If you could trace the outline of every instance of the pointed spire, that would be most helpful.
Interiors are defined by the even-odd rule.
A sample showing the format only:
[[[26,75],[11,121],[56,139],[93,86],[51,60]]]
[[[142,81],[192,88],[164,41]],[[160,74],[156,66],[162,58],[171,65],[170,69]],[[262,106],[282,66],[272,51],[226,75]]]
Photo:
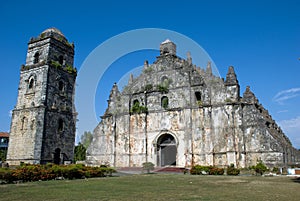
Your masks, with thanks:
[[[212,70],[211,65],[211,61],[208,61],[206,69],[206,74],[210,76],[212,76]]]
[[[187,61],[190,66],[192,63],[191,53],[188,51],[187,54]]]
[[[237,85],[238,83],[237,77],[235,73],[234,68],[233,66],[230,66],[227,73],[226,78],[225,85]]]
[[[120,96],[120,92],[116,83],[115,82],[110,92],[109,100],[107,100],[108,104],[108,106],[105,112],[104,116],[111,115],[112,115],[117,108],[118,106],[118,101],[119,103],[118,97]]]
[[[114,83],[114,84],[110,93],[109,99],[111,100],[112,99],[119,95],[119,92],[120,94],[117,84],[118,83]]]
[[[128,82],[128,84],[132,84],[133,82],[133,78],[134,80],[133,74],[131,72]]]
[[[258,101],[254,94],[250,89],[250,86],[247,86],[245,91],[243,95],[243,102],[253,104],[258,102]]]
[[[145,60],[144,63],[144,68],[146,68],[150,65],[149,64],[148,60]]]

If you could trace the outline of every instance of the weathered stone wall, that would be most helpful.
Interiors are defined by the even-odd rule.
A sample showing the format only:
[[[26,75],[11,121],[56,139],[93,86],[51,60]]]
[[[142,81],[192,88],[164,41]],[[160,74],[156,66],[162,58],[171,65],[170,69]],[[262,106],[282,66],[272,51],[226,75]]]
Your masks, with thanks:
[[[55,161],[71,161],[73,157],[75,137],[75,127],[76,117],[74,105],[74,98],[76,71],[73,68],[74,46],[68,43],[64,36],[57,29],[51,28],[42,33],[38,38],[31,39],[28,45],[28,49],[26,61],[26,65],[22,65],[21,69],[17,103],[13,111],[10,136],[10,140],[7,158],[10,165],[18,165],[22,162],[29,163],[40,163],[53,162],[55,150],[57,151],[60,159]]]
[[[192,65],[190,55],[187,60],[179,58],[174,54],[176,45],[162,43],[161,48],[161,54],[151,66],[145,61],[143,73],[137,78],[131,77],[127,86],[120,93],[116,84],[112,88],[108,103],[108,107],[101,121],[94,131],[94,139],[87,151],[87,163],[91,165],[107,164],[118,167],[127,166],[141,166],[143,162],[149,161],[157,166],[166,165],[160,161],[176,153],[176,158],[173,165],[189,167],[194,164],[224,166],[232,164],[238,167],[246,167],[254,165],[260,160],[270,166],[282,166],[297,161],[299,157],[299,153],[295,151],[290,142],[265,109],[259,104],[257,99],[248,86],[242,98],[240,95],[240,88],[233,67],[229,67],[225,81],[218,77],[213,76],[209,62],[206,71]],[[175,140],[176,151],[163,151],[161,147],[168,148],[169,144],[160,144],[161,137],[166,135]]]

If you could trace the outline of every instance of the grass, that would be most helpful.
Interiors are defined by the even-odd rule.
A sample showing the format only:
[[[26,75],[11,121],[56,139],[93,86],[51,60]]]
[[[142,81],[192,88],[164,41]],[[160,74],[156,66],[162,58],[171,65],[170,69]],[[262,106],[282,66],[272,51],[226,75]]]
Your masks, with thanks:
[[[74,180],[46,181],[16,184],[0,185],[0,200],[21,200],[23,201],[28,200],[32,201],[37,200],[117,200],[177,200],[240,200],[245,201],[249,200],[253,201],[258,200],[270,200],[274,201],[279,200],[299,200],[300,194],[300,180],[296,180],[288,177],[267,177],[245,176],[201,176],[169,174],[143,174],[139,175],[135,175],[116,177],[97,178],[85,180]]]

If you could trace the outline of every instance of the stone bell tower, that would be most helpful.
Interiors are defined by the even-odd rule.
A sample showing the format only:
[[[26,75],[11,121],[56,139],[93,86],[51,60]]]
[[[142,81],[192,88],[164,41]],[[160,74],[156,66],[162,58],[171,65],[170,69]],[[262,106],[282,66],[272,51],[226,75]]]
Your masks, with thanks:
[[[49,28],[43,32],[36,38],[31,38],[28,45],[26,64],[21,66],[20,78],[17,103],[13,111],[10,134],[10,143],[8,149],[7,162],[11,165],[19,165],[21,162],[35,164],[43,164],[49,162],[60,164],[73,161],[74,152],[76,112],[75,113],[74,101],[75,81],[77,74],[77,70],[73,67],[74,55],[74,45],[69,43],[64,35],[57,28]]]

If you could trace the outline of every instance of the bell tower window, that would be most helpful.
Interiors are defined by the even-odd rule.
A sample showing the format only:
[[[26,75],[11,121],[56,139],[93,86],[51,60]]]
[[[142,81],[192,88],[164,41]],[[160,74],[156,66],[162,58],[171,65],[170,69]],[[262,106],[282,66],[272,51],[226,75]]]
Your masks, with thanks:
[[[197,91],[198,92],[195,92],[196,99],[197,101],[201,101],[201,93]]]
[[[64,59],[62,55],[60,55],[59,58],[59,64],[63,65]]]
[[[61,119],[59,119],[58,122],[58,132],[60,132],[64,131],[64,121]]]
[[[39,52],[36,52],[34,56],[34,60],[33,63],[35,64],[39,62],[39,55],[40,57]]]
[[[27,121],[26,117],[23,117],[21,121],[21,128],[19,129],[24,130],[25,130],[27,122]]]
[[[64,84],[64,82],[63,81],[59,81],[58,88],[60,92],[63,92],[65,87]]]
[[[30,78],[29,80],[28,89],[32,89],[34,86],[34,80],[35,82],[34,78]]]
[[[161,99],[161,106],[165,109],[167,109],[169,106],[169,101],[167,96],[163,96]]]

